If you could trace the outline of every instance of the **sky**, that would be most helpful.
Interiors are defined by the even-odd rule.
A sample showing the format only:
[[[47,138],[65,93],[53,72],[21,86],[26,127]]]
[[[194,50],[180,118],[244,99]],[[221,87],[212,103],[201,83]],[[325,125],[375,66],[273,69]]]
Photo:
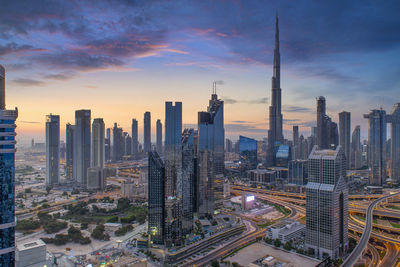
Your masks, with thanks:
[[[327,112],[336,122],[340,111],[344,110],[352,112],[352,129],[357,125],[361,125],[363,139],[367,137],[367,120],[361,116],[372,109],[381,107],[390,112],[394,103],[400,102],[400,6],[398,1],[235,1],[231,0],[211,1],[150,1],[106,0],[102,1],[2,0],[0,12],[0,63],[6,67],[6,105],[10,110],[18,106],[17,139],[22,145],[33,139],[44,142],[45,116],[50,113],[60,115],[62,140],[65,135],[65,123],[74,123],[74,110],[91,109],[93,118],[103,117],[108,128],[116,122],[130,133],[131,118],[136,118],[142,131],[144,111],[151,111],[154,137],[156,119],[164,120],[164,101],[183,101],[183,126],[196,127],[197,113],[206,109],[214,81],[222,81],[217,86],[217,95],[225,101],[224,109],[226,137],[236,140],[241,135],[260,139],[267,136],[268,122],[268,107],[270,103],[275,21],[275,15],[279,13],[282,99],[285,137],[291,139],[292,125],[299,125],[301,133],[308,136],[315,123],[316,96],[324,95],[327,100]]]

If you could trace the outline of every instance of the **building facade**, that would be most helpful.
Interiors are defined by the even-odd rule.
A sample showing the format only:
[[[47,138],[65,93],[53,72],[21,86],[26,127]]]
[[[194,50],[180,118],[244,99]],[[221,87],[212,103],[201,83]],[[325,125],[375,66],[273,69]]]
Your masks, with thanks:
[[[104,167],[105,155],[105,126],[104,122],[102,118],[97,118],[93,120],[92,127],[92,162],[91,166],[94,167],[98,167],[102,168]]]
[[[257,140],[250,138],[242,136],[239,136],[239,160],[241,165],[241,169],[244,171],[250,170],[256,168],[258,163],[257,156]]]
[[[67,123],[66,126],[66,155],[65,168],[66,177],[70,179],[74,178],[73,173],[73,165],[74,159],[73,161],[74,155],[74,136],[75,126],[70,124],[71,123]]]
[[[388,120],[387,120],[391,125],[391,163],[390,167],[391,179],[392,183],[399,184],[400,184],[400,103],[396,103],[394,106],[390,115],[388,115]]]
[[[46,116],[46,185],[51,186],[60,182],[60,172],[59,168],[60,162],[60,119],[59,115],[50,115],[52,114]]]
[[[87,170],[90,166],[91,150],[91,110],[77,110],[75,113],[75,119],[74,142],[73,172],[74,178],[81,186],[86,186],[87,182]]]
[[[0,136],[0,185],[2,190],[0,190],[0,266],[11,267],[15,265],[15,205],[14,201],[15,197],[15,161],[16,143],[15,138],[16,134],[15,130],[16,126],[15,122],[18,116],[18,110],[7,110],[5,106],[5,68],[0,64],[0,132],[2,133]]]
[[[349,112],[343,111],[339,113],[339,143],[342,148],[344,151],[346,159],[346,169],[350,169],[350,159],[351,159],[350,155],[351,147],[350,145],[351,141],[350,137],[351,131],[351,113]]]
[[[358,169],[362,167],[362,158],[361,139],[361,132],[360,127],[358,124],[353,131],[352,136],[351,146],[350,165],[352,169]]]
[[[306,230],[305,247],[312,253],[322,259],[329,257],[332,259],[336,259],[345,255],[348,247],[348,190],[345,180],[346,170],[345,165],[346,165],[344,153],[339,145],[335,150],[327,149],[318,150],[318,146],[314,146],[308,160],[308,182],[306,186]]]
[[[162,154],[162,125],[161,120],[158,119],[156,123],[156,148],[158,153],[161,154]]]
[[[145,112],[144,115],[144,148],[144,152],[145,154],[151,151],[151,113],[149,112]]]
[[[132,119],[131,129],[132,143],[132,155],[133,155],[136,160],[138,156],[138,122],[136,119]]]

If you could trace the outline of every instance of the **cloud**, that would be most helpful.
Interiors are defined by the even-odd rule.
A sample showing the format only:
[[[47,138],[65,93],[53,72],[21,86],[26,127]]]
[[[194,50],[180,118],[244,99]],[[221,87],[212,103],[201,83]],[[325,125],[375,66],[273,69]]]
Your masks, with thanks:
[[[242,123],[237,124],[233,123],[229,123],[224,125],[225,126],[225,130],[229,133],[267,133],[267,130],[265,129],[257,128],[256,126],[248,124]]]
[[[284,105],[283,108],[283,112],[294,113],[304,113],[313,112],[315,111],[307,107],[296,106],[292,105]]]
[[[33,86],[41,86],[45,85],[45,83],[41,81],[32,79],[24,78],[17,78],[12,80],[12,83],[19,85],[28,87]]]
[[[39,124],[42,122],[32,121],[18,121],[18,123],[34,124]]]
[[[69,74],[65,73],[60,73],[56,74],[51,74],[45,75],[42,77],[46,79],[61,80],[66,80],[71,79],[74,75],[70,73]]]
[[[236,123],[243,124],[246,123],[253,123],[249,121],[240,120],[236,120],[231,122]]]
[[[246,100],[242,100],[234,99],[228,96],[223,96],[222,99],[225,102],[223,103],[230,104],[244,103],[251,104],[267,104],[270,98],[266,97],[258,99]]]
[[[6,55],[11,53],[15,53],[29,51],[41,51],[44,49],[34,48],[33,46],[29,45],[20,45],[14,42],[10,42],[4,45],[0,44],[0,56]]]

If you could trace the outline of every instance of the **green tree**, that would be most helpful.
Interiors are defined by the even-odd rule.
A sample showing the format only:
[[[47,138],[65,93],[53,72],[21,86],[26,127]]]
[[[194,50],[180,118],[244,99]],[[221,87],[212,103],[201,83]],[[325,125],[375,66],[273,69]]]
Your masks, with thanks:
[[[52,188],[50,187],[52,186],[46,186],[46,190],[47,196],[49,194]]]
[[[281,242],[278,238],[274,240],[274,246],[276,247],[280,247],[281,246]]]
[[[211,263],[211,266],[214,267],[220,267],[220,265],[218,261],[217,260],[213,260]]]
[[[292,249],[292,245],[288,240],[283,246],[284,249],[290,251]]]

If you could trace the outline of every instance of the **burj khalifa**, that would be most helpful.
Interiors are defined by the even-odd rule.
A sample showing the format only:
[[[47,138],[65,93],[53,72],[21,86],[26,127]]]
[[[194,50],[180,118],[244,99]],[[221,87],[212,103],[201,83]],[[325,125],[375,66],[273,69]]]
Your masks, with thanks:
[[[283,143],[283,135],[282,124],[283,118],[281,110],[281,99],[280,76],[280,63],[279,40],[279,33],[278,16],[276,16],[275,42],[274,56],[273,63],[273,72],[271,94],[271,105],[269,108],[269,123],[268,140],[267,163],[266,161],[267,166],[274,166],[274,147],[279,143]]]

